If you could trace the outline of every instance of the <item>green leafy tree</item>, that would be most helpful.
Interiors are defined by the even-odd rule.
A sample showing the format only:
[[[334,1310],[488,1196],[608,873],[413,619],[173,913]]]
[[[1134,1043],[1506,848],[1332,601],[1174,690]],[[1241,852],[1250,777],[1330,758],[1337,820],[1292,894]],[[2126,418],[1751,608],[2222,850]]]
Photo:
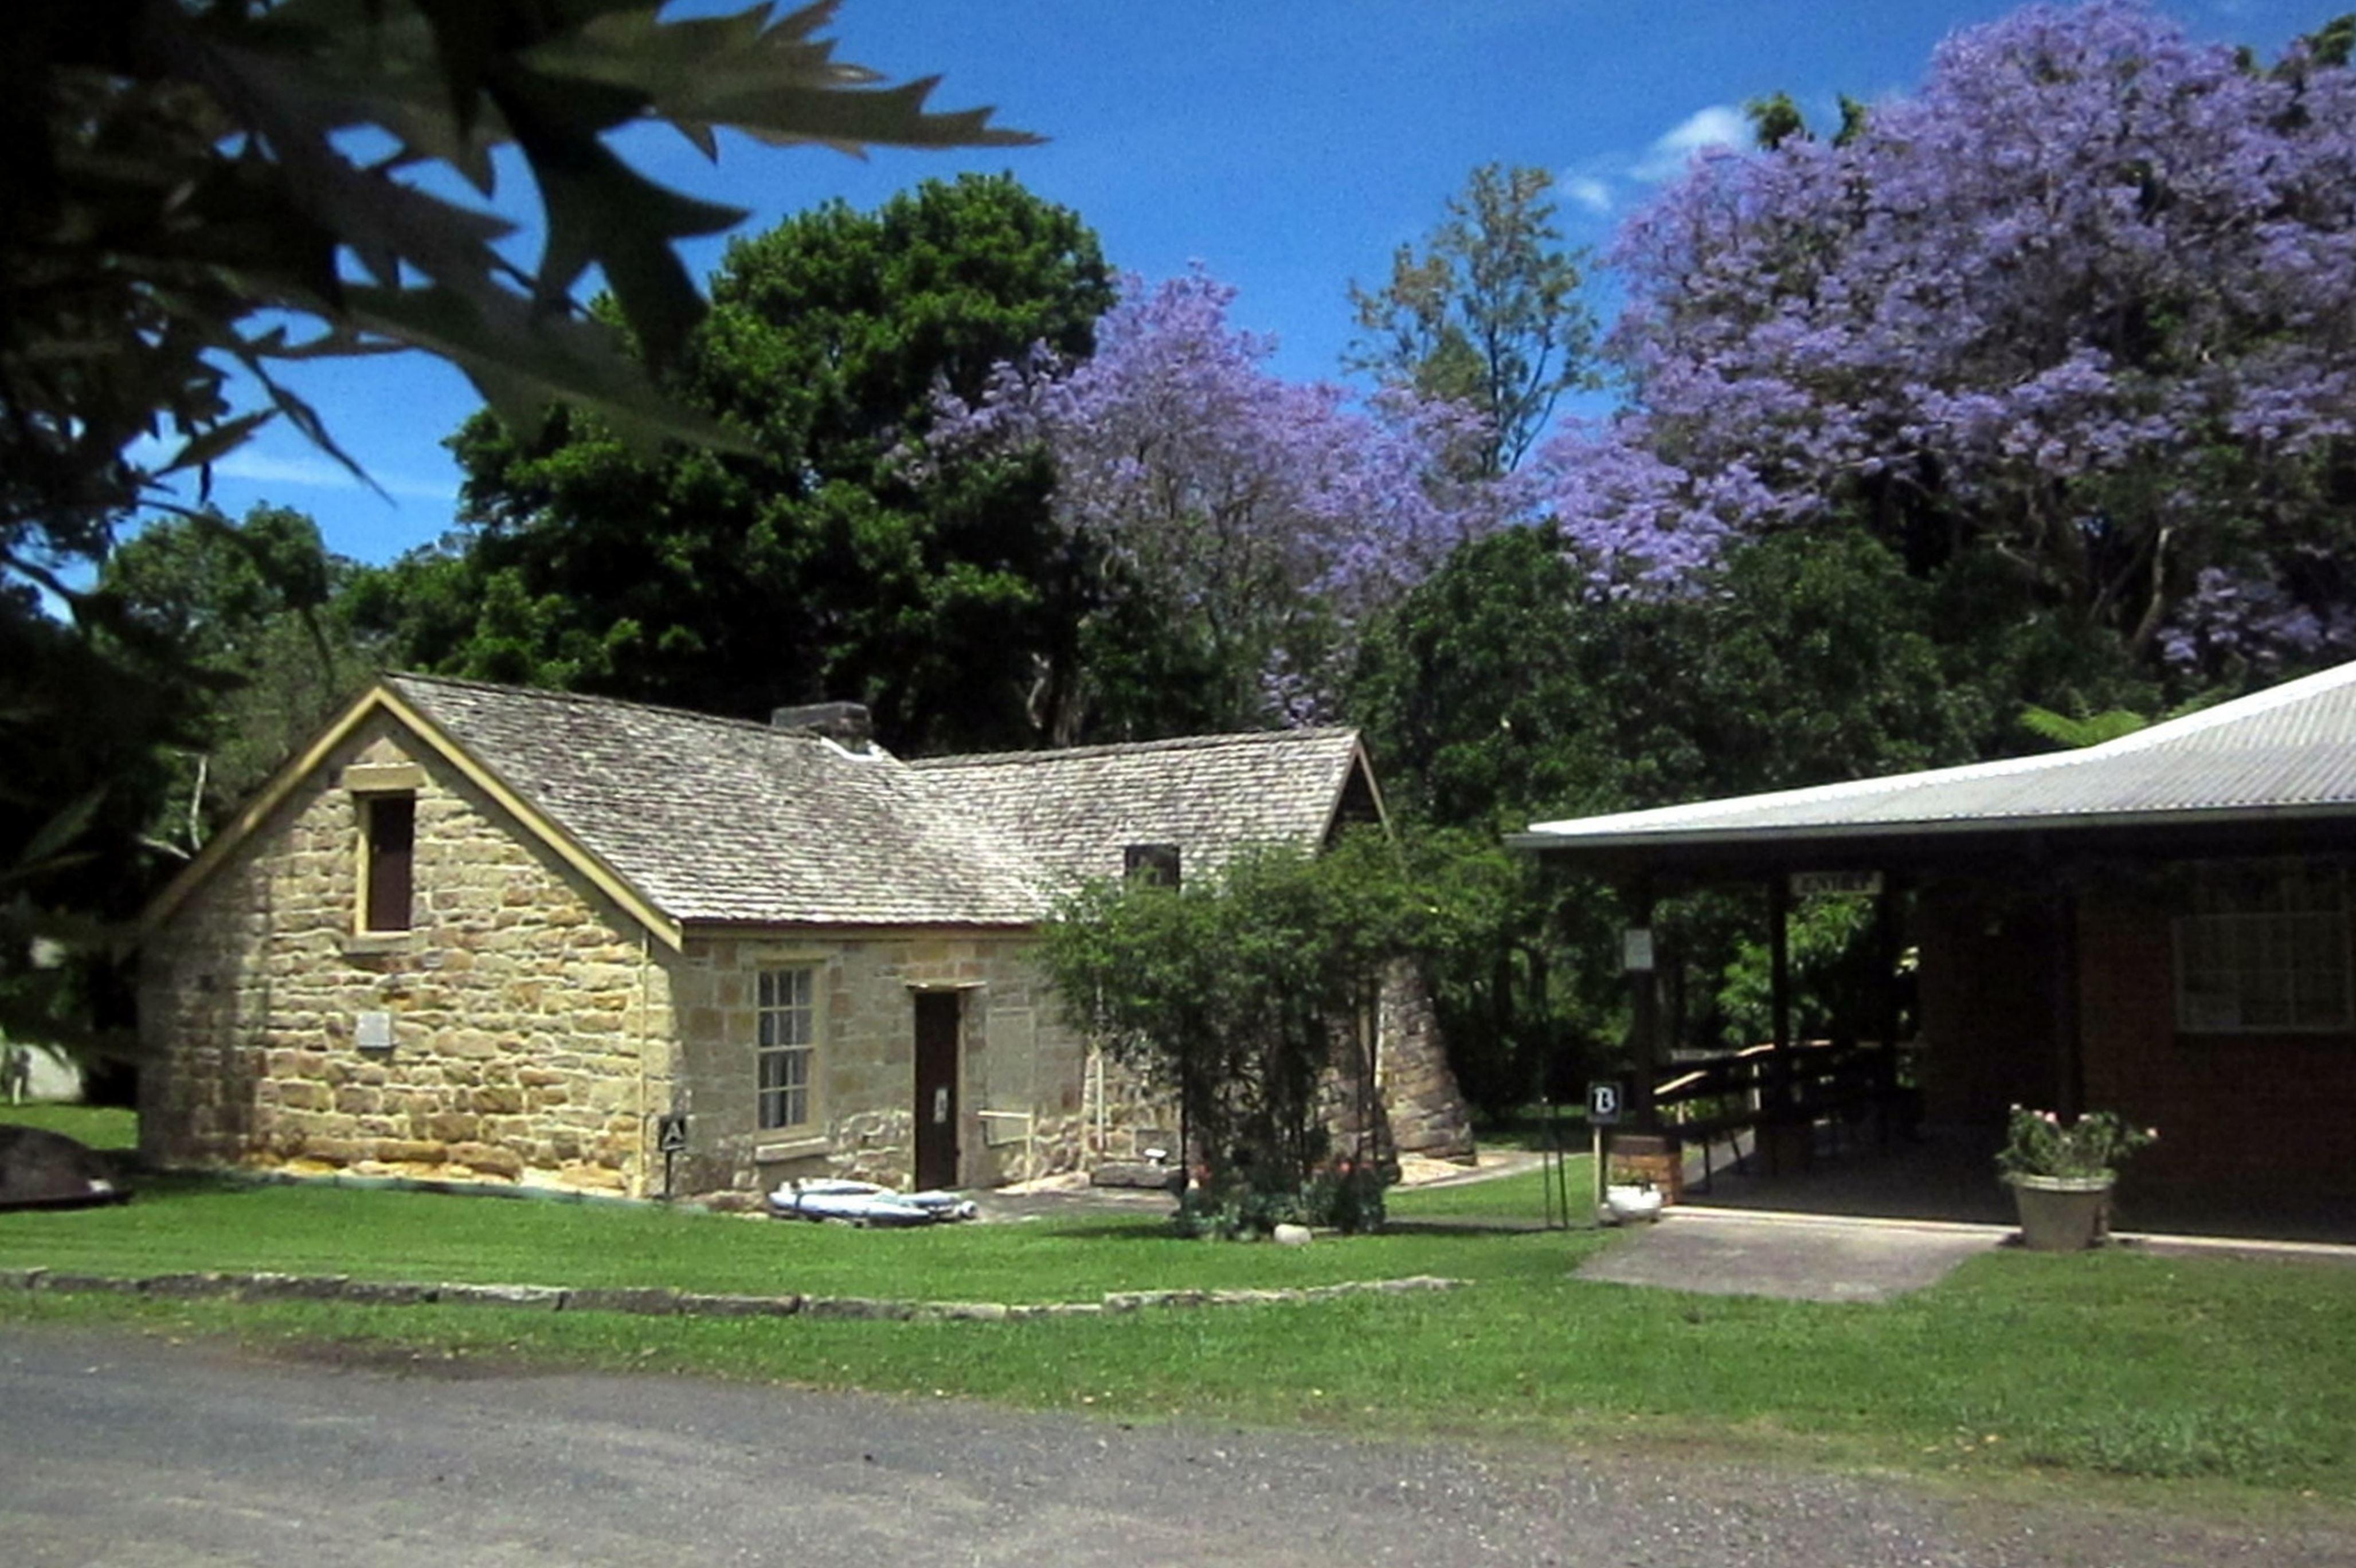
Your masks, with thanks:
[[[635,123],[668,123],[710,155],[722,125],[775,144],[951,145],[1028,140],[987,127],[985,113],[927,114],[928,80],[886,90],[817,37],[834,5],[664,23],[654,0],[27,0],[11,13],[11,45],[0,68],[0,122],[11,151],[11,177],[0,186],[0,544],[12,572],[46,573],[43,552],[91,553],[158,478],[209,464],[275,412],[335,451],[317,416],[274,379],[273,365],[299,355],[416,347],[452,360],[519,426],[556,399],[593,407],[634,439],[720,433],[670,404],[618,346],[616,332],[570,309],[573,285],[594,266],[651,366],[670,361],[703,312],[675,241],[731,228],[744,217],[652,183],[607,146],[607,133]],[[409,171],[438,163],[488,197],[503,146],[519,151],[547,214],[546,240],[536,269],[521,270],[496,247],[511,224],[426,190]],[[267,405],[237,412],[230,376],[240,367],[256,379]],[[133,443],[169,431],[164,461],[151,464]],[[324,327],[298,344],[281,311]]]
[[[712,314],[689,342],[672,383],[688,404],[737,434],[744,451],[636,450],[598,417],[568,411],[538,436],[486,410],[452,441],[466,473],[461,533],[447,549],[409,560],[360,591],[364,618],[390,626],[404,660],[458,674],[573,688],[757,718],[782,702],[840,698],[867,701],[886,742],[901,749],[1020,743],[1032,734],[1025,699],[1035,672],[1073,632],[1090,574],[1076,569],[1046,513],[1047,468],[1034,453],[940,465],[909,460],[944,392],[977,399],[992,367],[1038,344],[1083,357],[1111,291],[1095,238],[1075,214],[1034,197],[1009,177],[969,176],[902,194],[871,214],[831,203],[733,246],[712,283]]]
[[[1774,536],[1732,553],[1693,594],[1655,599],[1603,592],[1554,528],[1512,528],[1460,549],[1430,580],[1407,594],[1369,635],[1344,711],[1364,729],[1396,812],[1437,832],[1491,838],[1532,822],[1799,785],[1969,760],[1997,747],[2028,690],[2114,690],[2046,636],[1977,578],[1919,581],[1881,544],[1845,531]],[[1462,859],[1425,874],[1480,938],[1441,950],[1431,970],[1453,1064],[1469,1095],[1492,1112],[1508,1111],[1543,1086],[1547,1066],[1612,1051],[1622,1023],[1624,983],[1608,964],[1616,916],[1609,890],[1547,882],[1525,864],[1513,875]],[[1756,918],[1720,901],[1663,910],[1658,923],[1680,968],[1701,981],[1672,1004],[1694,1038],[1713,1040],[1725,1022],[1722,976]]]
[[[166,656],[188,687],[190,709],[166,756],[175,784],[145,839],[174,859],[193,855],[218,824],[381,668],[374,649],[349,624],[348,591],[355,563],[327,552],[314,519],[291,508],[254,507],[240,524],[212,516],[157,518],[112,552],[100,576],[98,593],[112,604],[107,623]]]
[[[90,581],[124,520],[179,475],[198,478],[268,419],[284,419],[338,457],[327,426],[275,374],[288,358],[416,347],[453,361],[520,428],[554,400],[590,409],[616,435],[647,447],[666,435],[728,443],[736,438],[660,393],[648,369],[672,362],[705,308],[673,248],[679,239],[730,228],[743,217],[648,181],[609,147],[609,132],[666,123],[709,154],[723,125],[772,144],[953,145],[1028,140],[988,126],[985,113],[927,113],[928,80],[895,88],[831,57],[831,3],[666,22],[643,0],[20,0],[0,58],[0,129],[9,157],[0,186],[0,726],[12,761],[0,802],[0,990],[22,982],[30,935],[129,912],[151,883],[154,863],[139,844],[169,785],[163,747],[198,744],[189,676]],[[434,165],[489,197],[502,148],[519,153],[546,219],[542,253],[528,267],[498,248],[512,225],[416,177]],[[614,293],[612,319],[592,320],[572,304],[576,283],[594,267]],[[242,375],[260,393],[242,408]]]
[[[1449,198],[1442,221],[1418,248],[1403,245],[1394,253],[1389,279],[1373,290],[1352,283],[1349,293],[1359,332],[1346,363],[1428,399],[1465,404],[1487,420],[1490,436],[1479,457],[1479,471],[1493,476],[1514,469],[1544,432],[1561,393],[1588,383],[1595,323],[1581,299],[1583,255],[1563,248],[1548,171],[1492,164],[1474,168],[1462,192]]]
[[[1187,1215],[1223,1231],[1251,1231],[1309,1215],[1354,1225],[1380,1220],[1378,1164],[1363,1150],[1333,1150],[1320,1115],[1320,1092],[1338,1040],[1350,1039],[1369,1009],[1386,964],[1418,945],[1417,909],[1394,847],[1378,832],[1359,832],[1323,856],[1271,847],[1174,888],[1148,880],[1094,883],[1068,900],[1044,931],[1041,949],[1047,972],[1074,1022],[1181,1097],[1191,1157],[1201,1159],[1206,1180],[1188,1196]],[[1327,1169],[1337,1154],[1352,1161],[1346,1173]]]
[[[1598,588],[1559,530],[1546,525],[1507,530],[1459,549],[1431,580],[1405,595],[1368,638],[1346,709],[1387,766],[1393,804],[1436,825],[1514,828],[1536,816],[1574,816],[1800,785],[1973,759],[1999,751],[2029,693],[2121,694],[2134,690],[2098,641],[2074,642],[2024,612],[2024,598],[1968,571],[1920,580],[1882,543],[1840,529],[1775,535],[1734,551],[1694,592],[1669,597],[1621,596]]]

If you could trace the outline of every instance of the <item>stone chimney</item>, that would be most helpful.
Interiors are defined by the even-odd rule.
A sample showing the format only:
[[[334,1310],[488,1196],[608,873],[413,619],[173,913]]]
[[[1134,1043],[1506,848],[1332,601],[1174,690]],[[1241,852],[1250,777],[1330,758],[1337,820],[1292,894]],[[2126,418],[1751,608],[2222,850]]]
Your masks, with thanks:
[[[863,704],[837,701],[779,708],[773,710],[769,723],[775,729],[811,734],[835,741],[850,752],[866,752],[873,739],[873,725],[868,709]]]

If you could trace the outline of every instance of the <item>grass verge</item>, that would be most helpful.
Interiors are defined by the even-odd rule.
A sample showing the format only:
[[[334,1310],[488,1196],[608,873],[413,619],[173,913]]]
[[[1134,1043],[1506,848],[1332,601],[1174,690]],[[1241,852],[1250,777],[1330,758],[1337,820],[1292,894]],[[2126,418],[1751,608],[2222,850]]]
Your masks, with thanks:
[[[625,1208],[188,1182],[158,1186],[124,1209],[0,1216],[0,1263],[120,1273],[262,1268],[366,1275],[1021,1301],[1085,1298],[1109,1289],[1299,1285],[1432,1272],[1475,1282],[1458,1293],[1002,1324],[665,1319],[453,1307],[191,1303],[0,1291],[0,1323],[122,1323],[168,1334],[232,1334],[263,1345],[327,1347],[339,1355],[628,1368],[1083,1409],[1135,1419],[1173,1416],[1434,1435],[1471,1432],[1556,1439],[1641,1431],[1644,1441],[1755,1445],[1762,1453],[1938,1472],[2098,1473],[2348,1499],[2356,1490],[2356,1270],[2115,1253],[2059,1258],[2002,1252],[1974,1259],[1942,1285],[1886,1305],[1830,1305],[1684,1295],[1583,1281],[1569,1270],[1610,1238],[1586,1233],[1435,1233],[1324,1241],[1302,1249],[1176,1242],[1153,1222],[1119,1220],[871,1232]]]
[[[1177,1417],[1430,1436],[1638,1441],[1655,1453],[1685,1443],[1744,1456],[1986,1477],[2069,1472],[2346,1501],[2351,1494],[2351,1417],[2329,1391],[2349,1387],[2351,1325],[2346,1278],[2334,1271],[2196,1259],[1987,1257],[1922,1296],[1876,1307],[1679,1296],[1568,1279],[1562,1237],[1482,1237],[1496,1265],[1472,1289],[1437,1296],[986,1325],[647,1318],[454,1307],[378,1308],[339,1304],[177,1302],[23,1293],[0,1294],[0,1323],[113,1324],[174,1336],[229,1334],[262,1347],[373,1364],[424,1361],[644,1370],[917,1395],[951,1395],[1147,1420]],[[2233,1328],[2261,1313],[2271,1326],[2255,1333]]]

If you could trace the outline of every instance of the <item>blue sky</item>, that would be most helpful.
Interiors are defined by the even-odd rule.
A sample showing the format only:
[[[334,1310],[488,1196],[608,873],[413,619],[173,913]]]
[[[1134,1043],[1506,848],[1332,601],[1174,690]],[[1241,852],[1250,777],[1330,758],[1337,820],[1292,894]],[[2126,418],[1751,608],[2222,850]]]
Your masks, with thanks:
[[[864,163],[825,151],[772,149],[726,138],[715,167],[669,132],[632,135],[624,151],[657,179],[753,210],[747,232],[830,197],[867,208],[926,177],[1005,169],[1094,225],[1113,264],[1156,279],[1198,262],[1239,289],[1237,322],[1279,337],[1278,369],[1296,379],[1336,378],[1350,333],[1346,284],[1380,279],[1393,250],[1429,229],[1471,168],[1485,161],[1544,166],[1557,174],[1568,237],[1601,248],[1617,222],[1708,140],[1739,133],[1743,101],[1785,90],[1826,123],[1837,93],[1877,99],[1911,89],[1941,37],[2014,8],[1964,0],[1295,0],[1278,5],[1230,0],[846,0],[835,29],[840,57],[900,79],[940,73],[937,108],[996,105],[1000,123],[1048,135],[1045,146],[960,154],[878,152]],[[294,379],[387,495],[369,493],[291,432],[273,427],[216,468],[214,501],[235,515],[263,500],[311,512],[337,552],[378,561],[434,540],[451,528],[457,474],[440,444],[478,401],[458,373],[419,355],[317,365]],[[2331,16],[2342,0],[2176,0],[2160,7],[2201,37],[2252,44],[2268,53]],[[691,253],[699,273],[718,261],[716,240]],[[697,2],[670,14],[726,8]]]

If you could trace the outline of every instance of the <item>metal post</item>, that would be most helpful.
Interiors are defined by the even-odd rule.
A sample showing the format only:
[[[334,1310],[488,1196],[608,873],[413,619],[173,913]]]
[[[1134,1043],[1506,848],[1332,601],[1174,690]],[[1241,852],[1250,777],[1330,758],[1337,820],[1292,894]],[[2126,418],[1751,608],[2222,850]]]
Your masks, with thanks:
[[[1902,1023],[1902,1000],[1898,968],[1901,947],[1901,894],[1895,874],[1885,872],[1882,888],[1876,900],[1876,953],[1879,970],[1881,1052],[1876,1073],[1877,1105],[1875,1116],[1879,1142],[1887,1148],[1898,1101],[1899,1035]]]
[[[1790,882],[1788,873],[1779,869],[1769,880],[1767,886],[1771,971],[1772,1051],[1769,1056],[1769,1083],[1759,1136],[1767,1146],[1765,1168],[1770,1175],[1780,1175],[1787,1115],[1794,1098],[1793,1077],[1789,944]]]
[[[1653,1098],[1658,1077],[1659,1052],[1656,974],[1649,960],[1643,968],[1630,967],[1628,975],[1632,999],[1631,1056],[1635,1125],[1642,1130],[1654,1131],[1659,1123]],[[1622,890],[1629,929],[1644,931],[1649,943],[1654,913],[1655,898],[1650,876],[1639,875]]]
[[[2052,928],[2050,947],[2056,1054],[2056,1099],[2060,1114],[2073,1119],[2084,1111],[2084,1081],[2079,999],[2078,903],[2072,869],[2065,865],[2049,871],[2053,880],[2049,901]]]
[[[1604,1138],[1602,1127],[1590,1124],[1592,1188],[1593,1191],[1589,1228],[1601,1228],[1606,1196],[1606,1177],[1604,1155]]]

